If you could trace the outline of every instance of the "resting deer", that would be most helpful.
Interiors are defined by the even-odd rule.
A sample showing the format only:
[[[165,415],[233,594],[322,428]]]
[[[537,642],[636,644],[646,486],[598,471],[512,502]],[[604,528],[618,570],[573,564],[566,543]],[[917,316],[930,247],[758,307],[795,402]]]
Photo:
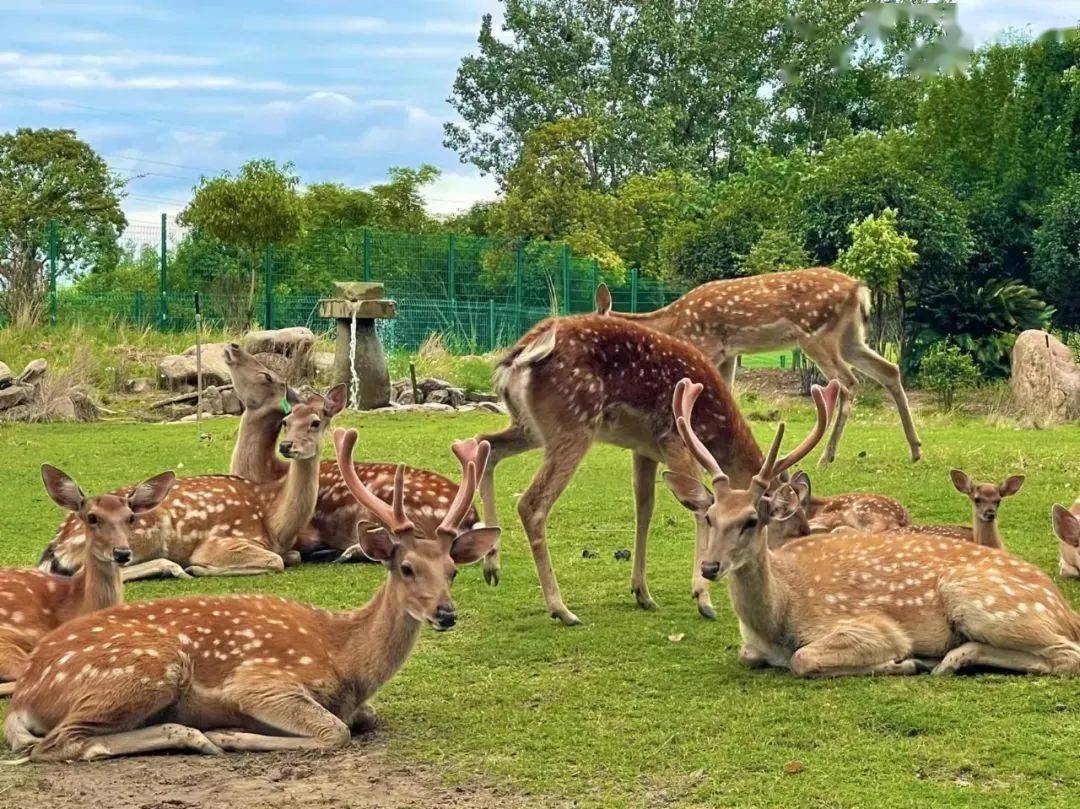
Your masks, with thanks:
[[[46,490],[55,503],[75,516],[87,537],[83,547],[84,559],[80,571],[72,577],[60,577],[34,570],[0,568],[0,681],[0,697],[13,693],[14,683],[26,669],[28,654],[45,634],[76,617],[121,603],[124,598],[120,567],[128,563],[132,555],[129,540],[131,525],[138,515],[153,511],[167,495],[176,479],[172,471],[157,475],[134,487],[129,496],[121,497],[110,494],[87,498],[75,481],[55,467],[46,464],[40,469]]]
[[[286,477],[260,484],[232,475],[211,475],[179,479],[160,509],[137,518],[131,533],[134,568],[125,580],[153,575],[174,575],[185,572],[194,576],[253,575],[278,572],[297,559],[292,547],[299,532],[307,525],[315,511],[322,445],[332,418],[345,407],[347,386],[339,384],[324,396],[314,395],[284,418],[285,431],[278,448],[289,461]],[[63,571],[76,570],[85,534],[73,516],[61,525],[56,537],[44,553],[38,567]],[[116,495],[125,496],[129,490],[119,490]]]
[[[1063,578],[1080,578],[1080,498],[1078,498],[1070,510],[1059,504],[1054,504],[1052,516],[1054,529],[1060,544],[1059,575]]]
[[[237,393],[245,408],[230,467],[230,473],[257,482],[267,482],[279,479],[285,474],[286,466],[275,456],[275,445],[285,411],[283,403],[287,387],[284,381],[238,345],[226,346],[225,357]],[[319,469],[319,492],[312,521],[297,537],[296,548],[304,558],[316,557],[327,551],[338,552],[340,562],[367,560],[356,542],[356,523],[374,524],[373,516],[348,493],[337,464],[324,460]],[[445,515],[458,487],[455,483],[435,472],[405,466],[404,471],[404,506],[407,514],[415,520],[438,521]],[[355,467],[358,477],[381,499],[392,497],[396,468],[395,464],[356,462]],[[462,523],[468,526],[476,525],[478,517],[471,503]]]
[[[742,660],[750,665],[788,668],[799,677],[867,674],[913,674],[932,667],[934,674],[951,673],[970,666],[984,666],[1035,673],[1080,674],[1080,620],[1043,570],[1002,550],[927,535],[865,534],[828,534],[796,540],[775,551],[767,547],[764,516],[770,507],[768,491],[780,465],[776,460],[784,432],[782,423],[759,473],[746,488],[732,482],[710,452],[700,449],[689,419],[679,421],[685,440],[712,476],[715,494],[694,477],[666,474],[674,495],[709,527],[701,574],[712,580],[728,573],[728,590],[743,638]],[[676,400],[676,413],[685,410]]]
[[[913,462],[921,458],[921,449],[898,367],[883,358],[866,344],[865,334],[871,308],[869,291],[864,284],[840,272],[821,267],[704,283],[665,307],[649,313],[633,314],[612,311],[610,291],[602,284],[596,292],[597,312],[634,321],[695,344],[718,365],[729,386],[733,381],[738,355],[798,347],[831,379],[838,379],[842,385],[839,412],[832,434],[820,461],[823,466],[833,461],[857,391],[857,382],[852,366],[876,381],[890,394],[898,411]]]
[[[992,548],[1004,548],[999,531],[997,518],[1002,500],[1018,493],[1025,479],[1022,475],[1011,475],[1002,483],[973,482],[967,474],[957,468],[949,472],[954,487],[972,501],[973,523],[972,527],[957,525],[940,525],[910,526],[899,529],[898,533],[928,534],[940,536],[946,536]]]
[[[680,340],[628,321],[591,314],[542,322],[521,340],[496,369],[495,386],[511,413],[512,425],[502,432],[478,437],[491,443],[491,459],[481,485],[485,524],[496,525],[493,470],[500,460],[541,446],[545,452],[541,466],[517,505],[529,541],[549,613],[569,626],[581,622],[564,604],[547,548],[546,523],[548,514],[595,439],[632,450],[636,508],[636,530],[632,590],[641,608],[655,609],[645,577],[646,545],[653,507],[657,464],[662,463],[682,475],[695,475],[696,463],[678,436],[669,405],[679,379],[690,374],[706,384],[701,408],[702,438],[711,453],[730,468],[736,479],[746,483],[761,464],[761,453],[728,388],[711,362],[696,348]],[[699,558],[706,531],[701,523],[692,577],[692,594],[703,617],[714,617],[707,581],[700,576]],[[498,557],[496,552],[484,561],[486,578],[497,581]],[[818,408],[819,428],[826,414]]]
[[[349,744],[352,727],[369,725],[374,715],[366,703],[408,659],[424,623],[443,631],[455,625],[456,613],[450,592],[457,565],[472,563],[484,555],[498,536],[497,528],[459,529],[489,448],[469,441],[454,446],[463,466],[463,480],[453,504],[431,538],[423,538],[403,512],[403,468],[397,471],[393,504],[378,500],[358,479],[350,459],[357,433],[338,430],[334,438],[343,477],[351,493],[363,502],[383,527],[360,535],[363,551],[388,568],[387,581],[363,608],[337,614],[284,599],[258,595],[178,598],[126,605],[85,617],[46,637],[35,652],[14,696],[4,727],[9,745],[34,761],[83,760],[167,750],[217,754],[224,750],[253,751],[329,749]]]

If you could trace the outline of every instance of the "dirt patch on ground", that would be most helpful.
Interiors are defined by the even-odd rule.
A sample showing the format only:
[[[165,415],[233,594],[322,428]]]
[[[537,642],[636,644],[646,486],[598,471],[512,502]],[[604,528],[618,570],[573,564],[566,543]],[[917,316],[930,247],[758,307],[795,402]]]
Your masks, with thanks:
[[[337,753],[236,755],[216,757],[162,755],[65,765],[31,765],[0,767],[0,806],[4,809],[97,809],[220,809],[227,806],[248,809],[388,809],[392,807],[527,807],[540,803],[478,785],[463,787],[447,786],[431,768],[417,767],[389,761],[385,743],[364,739]]]

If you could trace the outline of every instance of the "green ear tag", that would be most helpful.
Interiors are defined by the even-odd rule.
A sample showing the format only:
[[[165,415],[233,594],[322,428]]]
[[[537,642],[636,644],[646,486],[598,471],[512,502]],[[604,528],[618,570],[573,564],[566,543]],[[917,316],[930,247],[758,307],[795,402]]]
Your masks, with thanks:
[[[281,407],[284,414],[287,415],[292,412],[292,407],[288,399],[283,397],[281,401]]]

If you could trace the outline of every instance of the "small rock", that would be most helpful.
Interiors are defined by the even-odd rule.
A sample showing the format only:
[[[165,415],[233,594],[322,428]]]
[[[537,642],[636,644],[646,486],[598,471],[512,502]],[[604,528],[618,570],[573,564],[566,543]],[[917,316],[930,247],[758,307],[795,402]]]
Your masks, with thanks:
[[[587,548],[582,550],[582,557],[586,559],[593,559],[598,558],[599,554],[598,551],[591,549]]]
[[[27,386],[18,384],[15,384],[0,390],[0,411],[4,411],[17,406],[25,404],[32,398],[33,393],[33,389]]]
[[[313,349],[315,342],[315,336],[311,330],[305,327],[291,327],[281,329],[249,332],[243,339],[243,347],[251,354],[268,353],[273,353],[290,357],[306,357]]]
[[[244,410],[243,404],[233,388],[229,388],[221,390],[222,405],[222,409],[225,414],[234,415],[241,415]]]
[[[507,414],[506,406],[501,403],[497,402],[481,402],[477,404],[477,409],[482,411],[501,414]]]
[[[444,380],[437,378],[426,378],[419,381],[417,386],[421,393],[425,395],[429,394],[433,391],[438,390],[442,390],[453,387],[450,383]]]
[[[631,558],[631,551],[628,549],[620,549],[615,551],[614,558],[618,561],[629,561]]]
[[[202,397],[202,405],[204,413],[209,413],[220,414],[224,412],[223,400],[221,392],[216,386],[210,386],[204,389]]]
[[[419,407],[425,410],[434,411],[453,411],[454,409],[451,405],[437,402],[427,402],[417,407]]]
[[[406,405],[415,404],[413,393],[411,388],[406,388],[399,393],[394,400],[401,405]]]
[[[100,417],[100,409],[96,403],[94,403],[86,393],[80,390],[76,390],[69,394],[69,398],[73,406],[75,419],[80,422],[90,422],[97,421]]]
[[[667,636],[669,641],[675,643],[681,642],[685,638],[685,633],[675,633]]]
[[[143,377],[132,378],[125,381],[124,386],[125,391],[131,394],[141,395],[151,393],[154,389],[154,380]]]
[[[467,401],[476,403],[485,402],[498,402],[499,398],[496,394],[488,392],[469,391],[464,394]]]
[[[315,374],[319,376],[327,376],[331,374],[333,370],[335,361],[335,356],[333,352],[317,351],[311,353],[311,361]]]
[[[450,405],[451,396],[449,390],[441,388],[430,391],[425,399],[425,403],[437,403]]]
[[[28,363],[21,373],[15,380],[15,384],[34,385],[42,380],[47,370],[47,364],[46,360],[39,358]]]
[[[51,401],[48,408],[48,416],[50,420],[63,421],[76,421],[76,410],[75,405],[70,396],[64,396]]]

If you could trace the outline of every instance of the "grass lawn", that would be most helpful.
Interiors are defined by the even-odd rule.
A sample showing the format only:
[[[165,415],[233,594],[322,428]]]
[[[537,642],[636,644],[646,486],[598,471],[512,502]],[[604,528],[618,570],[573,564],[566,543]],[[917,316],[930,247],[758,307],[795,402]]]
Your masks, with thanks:
[[[462,572],[454,589],[461,622],[445,636],[425,631],[414,657],[374,701],[396,757],[433,763],[451,783],[480,779],[550,804],[575,799],[580,805],[901,806],[1075,806],[1080,784],[1080,681],[1000,675],[798,681],[786,673],[749,671],[737,663],[738,632],[721,582],[714,587],[717,621],[699,619],[689,596],[693,521],[664,489],[659,494],[649,560],[651,590],[662,608],[653,614],[639,611],[629,593],[630,564],[613,559],[614,550],[633,546],[629,453],[598,445],[557,507],[550,522],[552,552],[565,599],[586,625],[568,630],[548,619],[513,503],[539,462],[533,453],[500,465],[497,484],[505,533],[503,581],[497,589],[485,586],[478,566]],[[969,521],[969,504],[948,484],[947,469],[959,465],[979,479],[1021,472],[1028,476],[1023,491],[1002,506],[1002,533],[1011,549],[1056,574],[1057,545],[1050,530],[1049,507],[1080,494],[1080,432],[1075,428],[1024,432],[924,414],[920,420],[926,460],[910,465],[899,426],[890,411],[857,408],[834,469],[813,476],[819,493],[864,489],[893,493],[908,505],[917,521]],[[182,475],[225,470],[237,424],[232,420],[211,422],[212,442],[197,443],[194,425],[37,425],[0,428],[0,563],[32,564],[61,517],[43,491],[36,467],[46,460],[72,473],[90,494],[173,467]],[[361,605],[384,577],[375,566],[307,566],[274,577],[138,583],[127,588],[132,599],[191,593],[269,591],[339,609]],[[456,475],[450,440],[506,424],[505,417],[472,414],[345,417],[362,431],[356,456],[409,462]],[[792,441],[809,427],[809,410],[789,414]],[[1068,599],[1080,609],[1080,583],[1063,584]],[[753,423],[760,442],[772,435],[772,423]],[[582,548],[596,549],[599,558],[582,559]]]

